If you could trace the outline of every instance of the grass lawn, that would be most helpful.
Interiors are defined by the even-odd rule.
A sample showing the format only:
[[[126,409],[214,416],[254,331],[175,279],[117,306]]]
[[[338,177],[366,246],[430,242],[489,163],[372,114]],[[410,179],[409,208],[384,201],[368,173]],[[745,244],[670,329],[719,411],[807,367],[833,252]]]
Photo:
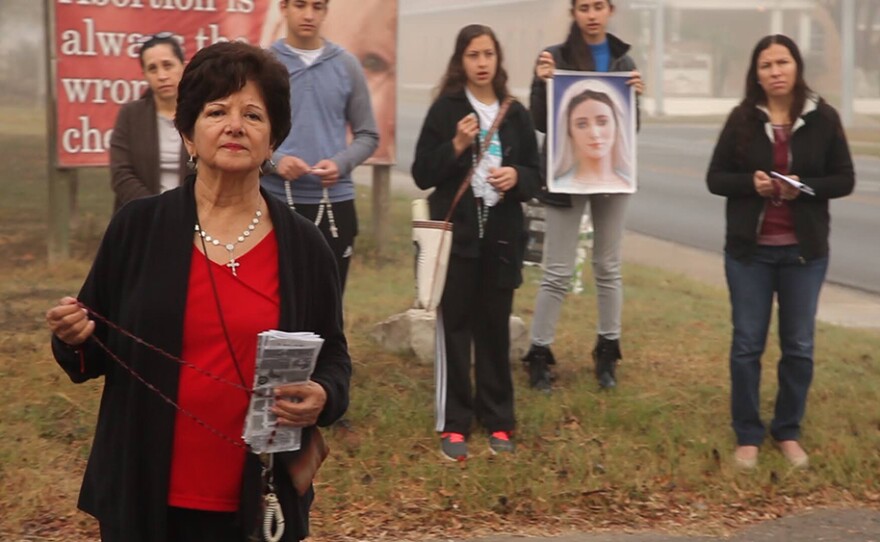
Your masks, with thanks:
[[[407,200],[393,202],[393,238],[381,263],[373,254],[368,190],[361,190],[358,202],[362,228],[346,294],[346,324],[355,370],[349,415],[355,432],[327,431],[333,454],[319,475],[312,530],[318,539],[423,539],[505,532],[546,533],[576,529],[655,528],[678,532],[724,533],[740,525],[816,506],[880,506],[880,334],[818,325],[816,373],[802,439],[814,466],[807,472],[793,472],[768,443],[755,473],[735,473],[728,459],[734,443],[729,425],[727,356],[730,313],[725,292],[655,269],[627,265],[623,352],[618,389],[611,393],[598,392],[588,355],[594,341],[595,299],[591,289],[566,301],[554,349],[559,362],[557,388],[550,397],[531,392],[518,362],[514,363],[518,422],[518,453],[507,457],[489,456],[483,433],[473,433],[475,455],[465,465],[441,460],[433,427],[433,369],[410,356],[385,353],[368,336],[373,325],[411,305],[412,285]],[[0,181],[0,381],[0,540],[92,540],[97,536],[94,522],[74,508],[97,411],[101,381],[73,386],[51,358],[42,314],[59,296],[77,292],[111,210],[111,197],[106,170],[89,170],[81,173],[79,218],[72,236],[74,261],[49,269],[45,257],[46,210],[45,153],[39,135],[2,135],[0,142],[7,158]],[[538,273],[530,268],[515,301],[515,312],[530,323]],[[767,418],[771,415],[778,350],[771,343],[765,360],[762,401]]]

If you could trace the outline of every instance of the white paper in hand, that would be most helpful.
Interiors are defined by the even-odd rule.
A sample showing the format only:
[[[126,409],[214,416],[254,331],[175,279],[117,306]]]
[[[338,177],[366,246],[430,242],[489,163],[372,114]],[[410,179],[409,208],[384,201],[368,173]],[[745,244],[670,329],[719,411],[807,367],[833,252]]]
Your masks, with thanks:
[[[276,425],[277,418],[270,410],[275,405],[274,390],[277,386],[284,384],[308,382],[324,340],[319,336],[309,332],[286,332],[271,330],[260,333],[257,337],[258,342],[254,380],[254,388],[245,422],[243,439],[251,448],[254,453],[270,453],[299,450],[301,443],[302,428],[280,427]]]
[[[777,179],[785,182],[805,193],[812,196],[815,196],[815,192],[812,188],[805,184],[799,181],[787,176],[781,174],[777,172],[771,171],[770,174],[773,177]]]

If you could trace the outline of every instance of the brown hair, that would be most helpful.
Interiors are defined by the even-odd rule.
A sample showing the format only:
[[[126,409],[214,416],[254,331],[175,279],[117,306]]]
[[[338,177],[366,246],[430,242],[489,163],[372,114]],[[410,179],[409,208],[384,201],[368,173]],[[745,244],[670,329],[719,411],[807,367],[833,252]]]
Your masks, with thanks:
[[[572,21],[568,35],[562,47],[561,52],[563,59],[576,69],[582,71],[591,71],[595,70],[595,62],[591,52],[584,39],[580,29],[576,21]],[[605,0],[608,4],[610,9],[614,10],[614,5],[613,0]],[[571,9],[574,10],[578,0],[571,0]]]
[[[493,41],[497,56],[497,68],[492,83],[493,90],[499,101],[505,100],[510,94],[507,87],[508,75],[503,66],[503,53],[499,42],[493,30],[488,26],[477,24],[472,24],[461,29],[456,39],[455,49],[450,59],[445,73],[438,87],[437,96],[443,96],[462,92],[466,86],[467,78],[464,68],[463,59],[465,51],[474,39],[483,36],[489,36]]]

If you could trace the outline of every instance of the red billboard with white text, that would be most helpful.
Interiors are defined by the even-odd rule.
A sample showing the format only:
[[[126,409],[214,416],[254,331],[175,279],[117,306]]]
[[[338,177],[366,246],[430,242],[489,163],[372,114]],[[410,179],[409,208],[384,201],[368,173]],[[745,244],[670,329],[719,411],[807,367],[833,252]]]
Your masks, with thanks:
[[[147,88],[138,59],[138,51],[144,37],[161,32],[172,32],[181,44],[188,60],[200,49],[218,41],[237,40],[264,46],[284,36],[285,24],[277,0],[54,0],[56,76],[54,83],[57,100],[56,162],[59,167],[107,166],[109,162],[109,141],[119,107],[123,104],[139,98]],[[360,59],[365,71],[381,136],[380,146],[371,163],[393,164],[396,99],[396,78],[397,0],[332,0],[322,35],[346,48]]]

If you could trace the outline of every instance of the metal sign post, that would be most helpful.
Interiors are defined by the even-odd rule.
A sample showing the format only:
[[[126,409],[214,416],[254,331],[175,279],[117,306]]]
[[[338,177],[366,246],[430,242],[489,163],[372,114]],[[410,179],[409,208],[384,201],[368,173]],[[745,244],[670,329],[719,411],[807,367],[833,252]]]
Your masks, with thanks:
[[[391,169],[391,165],[372,165],[373,172],[372,181],[372,221],[373,231],[376,243],[376,249],[377,255],[380,259],[383,257],[388,240],[388,235],[390,216],[390,189]]]

